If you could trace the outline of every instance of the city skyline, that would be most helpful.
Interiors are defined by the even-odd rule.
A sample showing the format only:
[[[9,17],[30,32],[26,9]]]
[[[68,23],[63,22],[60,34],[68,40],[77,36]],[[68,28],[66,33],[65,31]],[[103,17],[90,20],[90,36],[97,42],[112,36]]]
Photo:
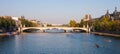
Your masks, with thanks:
[[[93,18],[100,17],[100,16],[105,14],[108,9],[111,12],[109,13],[113,13],[115,7],[117,7],[118,11],[120,11],[120,7],[118,6],[120,6],[119,2],[120,2],[119,0],[99,0],[101,1],[91,0],[86,1],[84,0],[85,1],[77,0],[72,1],[74,0],[43,0],[45,1],[39,0],[18,0],[20,1],[16,0],[2,0],[0,3],[0,16],[12,16],[19,17],[23,15],[28,19],[31,18],[29,19],[34,19],[34,18],[38,20],[41,20],[42,22],[49,23],[66,24],[70,22],[68,21],[74,19],[78,22],[86,15],[84,14],[91,14]]]

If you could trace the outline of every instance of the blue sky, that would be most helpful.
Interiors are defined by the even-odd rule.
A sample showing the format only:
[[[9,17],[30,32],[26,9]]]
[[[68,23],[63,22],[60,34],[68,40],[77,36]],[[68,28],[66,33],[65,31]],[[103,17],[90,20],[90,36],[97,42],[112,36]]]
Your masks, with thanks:
[[[40,21],[48,23],[61,24],[65,24],[70,22],[68,21],[74,19],[78,22],[83,18],[85,14],[91,14],[93,18],[99,17],[104,14],[105,14],[107,9],[110,11],[111,14],[114,10],[114,7],[117,7],[119,12],[120,10],[120,0],[0,0],[0,16],[4,16],[8,15],[10,16],[21,17],[19,16],[23,15],[27,18],[29,19],[33,19],[42,20]]]

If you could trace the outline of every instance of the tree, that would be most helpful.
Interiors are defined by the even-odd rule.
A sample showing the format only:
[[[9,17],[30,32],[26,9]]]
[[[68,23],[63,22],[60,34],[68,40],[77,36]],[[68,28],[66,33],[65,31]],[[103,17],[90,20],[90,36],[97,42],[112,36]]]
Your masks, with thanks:
[[[80,27],[80,23],[76,23],[75,26],[76,27]]]
[[[70,20],[69,24],[71,28],[72,27],[75,27],[76,25],[76,21],[74,20]]]
[[[83,27],[84,24],[87,28],[87,25],[92,26],[92,22],[89,20],[90,21],[85,21],[81,20],[80,25],[80,27]]]
[[[101,20],[96,20],[93,25],[95,30],[99,32],[105,32],[116,33],[116,32],[120,34],[120,21],[118,20],[119,21],[115,20],[110,20],[108,16],[104,16]]]
[[[20,16],[22,17],[18,19],[21,21],[22,26],[30,27],[34,27],[38,26],[37,23],[34,23],[24,18],[26,17],[22,16]]]
[[[16,27],[16,22],[11,18],[13,17],[8,16],[10,17],[0,17],[0,29],[1,29],[5,32],[14,31],[14,30],[17,26]]]

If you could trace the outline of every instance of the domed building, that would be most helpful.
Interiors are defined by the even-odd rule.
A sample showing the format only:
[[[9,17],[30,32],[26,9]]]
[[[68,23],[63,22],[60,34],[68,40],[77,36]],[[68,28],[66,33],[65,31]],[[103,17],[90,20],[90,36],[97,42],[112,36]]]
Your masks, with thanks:
[[[95,20],[102,20],[102,18],[107,17],[111,20],[119,20],[120,22],[120,11],[119,13],[116,6],[115,9],[113,13],[111,14],[110,14],[108,9],[106,13],[106,14],[98,18],[91,19],[94,21]]]
[[[117,7],[115,7],[115,9],[113,13],[111,14],[110,14],[108,9],[106,13],[106,14],[99,18],[101,19],[105,17],[107,17],[111,20],[120,20],[120,12],[117,11]]]
[[[112,15],[111,13],[110,15],[113,20],[120,20],[120,12],[117,11],[117,7],[115,7],[115,9]]]

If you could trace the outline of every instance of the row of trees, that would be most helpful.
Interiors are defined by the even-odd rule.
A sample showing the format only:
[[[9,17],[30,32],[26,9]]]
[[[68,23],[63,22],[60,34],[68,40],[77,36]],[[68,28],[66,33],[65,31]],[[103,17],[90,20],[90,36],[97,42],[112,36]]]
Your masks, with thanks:
[[[0,29],[1,31],[0,32],[6,32],[15,31],[16,29],[16,24],[14,20],[13,21],[12,17],[8,16],[4,17],[0,17]]]
[[[87,27],[87,25],[91,26],[92,24],[92,22],[90,21],[83,21],[82,19],[80,23],[78,23],[74,20],[70,20],[69,25],[71,27],[83,27],[83,26]]]
[[[19,18],[20,23],[21,21],[22,26],[29,27],[34,27],[38,26],[37,23],[35,23],[31,21],[30,22],[27,18],[26,20],[24,16],[21,16],[21,18]]]
[[[37,23],[35,23],[24,18],[26,17],[22,16],[20,16],[22,17],[18,19],[18,21],[13,20],[11,16],[4,16],[2,17],[1,15],[0,20],[0,33],[3,32],[8,32],[17,31],[18,27],[22,26],[20,25],[27,27],[34,27],[38,26]],[[19,20],[19,24],[18,22]]]
[[[120,33],[120,21],[118,20],[109,20],[111,19],[107,16],[104,17],[100,20],[96,20],[93,24],[94,29],[95,31],[104,32],[112,32],[115,33],[113,32],[117,33],[115,32]]]
[[[115,33],[119,33],[120,35],[120,20],[113,20],[108,17],[110,16],[105,16],[100,19],[94,20],[83,21],[82,19],[80,23],[78,23],[74,20],[70,20],[69,24],[70,26],[71,27],[80,27],[87,26],[87,25],[93,29],[91,30],[98,32],[102,32]]]

